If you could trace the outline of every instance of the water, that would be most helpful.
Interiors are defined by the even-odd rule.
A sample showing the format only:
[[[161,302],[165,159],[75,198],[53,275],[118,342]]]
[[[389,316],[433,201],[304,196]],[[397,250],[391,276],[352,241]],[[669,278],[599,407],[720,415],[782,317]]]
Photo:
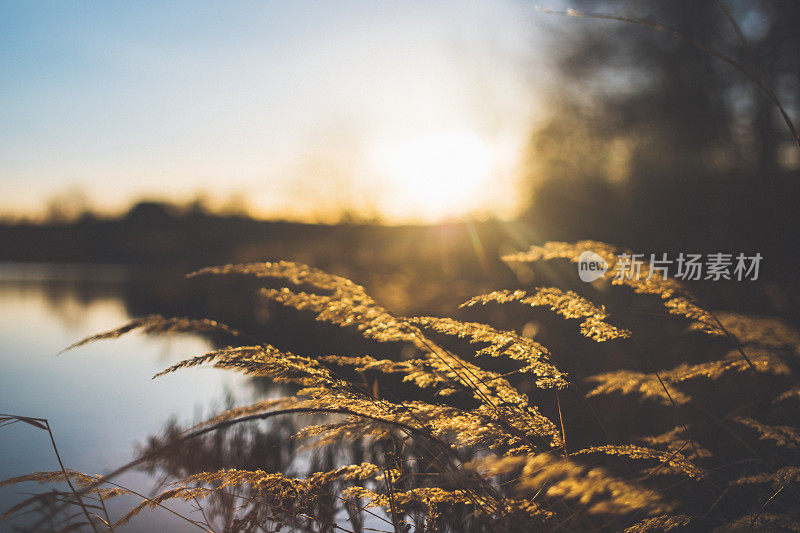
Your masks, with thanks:
[[[207,351],[209,344],[198,336],[173,336],[151,337],[133,334],[114,340],[100,342],[57,356],[59,351],[82,337],[119,326],[131,318],[124,299],[133,287],[124,269],[100,268],[0,265],[0,412],[49,419],[65,466],[91,474],[101,474],[132,460],[135,442],[143,442],[148,435],[157,433],[172,415],[185,424],[196,421],[203,415],[220,409],[226,394],[231,393],[240,404],[253,398],[247,379],[229,372],[197,367],[151,381],[152,375],[175,362]],[[20,423],[0,428],[0,479],[43,470],[55,470],[59,468],[46,431]],[[159,509],[143,515],[124,531],[198,530]],[[0,488],[0,509],[4,510],[25,497],[24,493],[39,489],[33,484]],[[148,494],[154,482],[139,472],[123,475],[119,482]],[[138,500],[128,499],[109,506],[114,519]],[[9,524],[0,523],[0,531]]]

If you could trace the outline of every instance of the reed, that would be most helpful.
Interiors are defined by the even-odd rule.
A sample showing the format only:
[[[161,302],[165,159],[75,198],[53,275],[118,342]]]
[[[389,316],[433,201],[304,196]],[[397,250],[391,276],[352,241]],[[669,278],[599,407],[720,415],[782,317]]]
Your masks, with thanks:
[[[196,502],[204,519],[182,518],[206,531],[276,531],[285,528],[314,531],[684,531],[799,530],[798,466],[797,374],[800,334],[779,319],[710,312],[676,281],[660,278],[615,280],[612,267],[601,282],[608,289],[658,303],[668,336],[706,339],[723,350],[671,354],[673,366],[646,370],[613,367],[585,377],[563,370],[571,357],[513,329],[448,317],[400,317],[380,305],[353,281],[293,262],[216,266],[192,273],[191,278],[240,276],[281,283],[281,288],[259,288],[260,296],[371,341],[375,354],[352,353],[305,356],[274,347],[255,333],[234,329],[217,321],[150,316],[75,343],[74,347],[141,329],[149,333],[211,332],[226,334],[231,344],[174,364],[155,378],[203,365],[254,376],[287,386],[293,394],[232,408],[148,446],[136,460],[101,478],[64,469],[5,480],[0,486],[31,481],[50,483],[69,480],[73,490],[42,493],[11,509],[5,516],[14,516],[50,498],[47,511],[69,518],[61,526],[111,531],[145,511],[179,500]],[[165,491],[142,501],[115,521],[97,511],[106,500],[131,492],[113,481],[123,471],[154,464],[175,450],[239,427],[294,417],[291,441],[327,460],[328,468],[297,473],[231,466],[180,474]],[[469,299],[462,307],[474,314],[495,306],[550,313],[555,320],[573,323],[583,349],[602,359],[606,346],[644,354],[637,328],[579,293],[552,287],[498,290]],[[622,251],[603,243],[586,241],[578,243],[549,243],[503,258],[512,265],[574,261],[589,248],[611,262]],[[603,418],[613,409],[627,421],[627,438],[607,428]],[[224,513],[215,502],[228,501]],[[743,390],[738,383],[758,384]]]

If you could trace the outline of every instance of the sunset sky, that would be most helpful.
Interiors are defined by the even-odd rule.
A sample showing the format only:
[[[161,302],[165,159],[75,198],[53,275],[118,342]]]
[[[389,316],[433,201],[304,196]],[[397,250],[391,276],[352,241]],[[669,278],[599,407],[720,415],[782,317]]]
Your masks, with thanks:
[[[83,190],[98,208],[112,212],[141,197],[185,200],[202,191],[217,204],[238,193],[257,215],[323,219],[342,209],[359,209],[392,220],[433,220],[475,212],[511,215],[516,205],[514,183],[519,173],[520,152],[542,104],[537,97],[550,69],[543,17],[529,2],[436,2],[71,2],[1,1],[0,12],[0,212],[19,214],[40,213],[49,197],[71,190]]]

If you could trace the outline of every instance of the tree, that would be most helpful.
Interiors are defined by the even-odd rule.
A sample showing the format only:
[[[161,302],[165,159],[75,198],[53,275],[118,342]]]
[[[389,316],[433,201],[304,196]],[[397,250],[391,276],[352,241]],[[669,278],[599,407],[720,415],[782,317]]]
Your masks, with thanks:
[[[797,146],[774,104],[762,88],[730,65],[683,38],[636,23],[584,18],[559,19],[560,74],[553,90],[551,116],[531,139],[529,180],[532,197],[527,215],[546,235],[569,240],[590,236],[641,248],[713,248],[757,249],[782,258],[793,252],[789,239],[800,237],[798,189]],[[663,24],[726,54],[759,78],[761,68],[789,113],[797,115],[800,99],[800,4],[791,1],[718,3],[712,0],[657,2],[604,1],[602,11]],[[577,8],[588,13],[601,10],[597,2],[577,1]],[[739,24],[748,44],[744,46],[725,13]]]

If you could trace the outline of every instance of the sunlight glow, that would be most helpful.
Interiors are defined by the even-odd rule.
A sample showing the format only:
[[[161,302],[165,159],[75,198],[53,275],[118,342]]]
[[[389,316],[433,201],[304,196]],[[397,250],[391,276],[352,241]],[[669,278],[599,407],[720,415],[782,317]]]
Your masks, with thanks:
[[[400,215],[407,214],[417,214],[427,219],[438,219],[465,214],[482,207],[482,192],[491,185],[492,174],[496,163],[492,147],[478,136],[459,132],[442,132],[422,135],[380,147],[375,153],[374,168],[387,182],[387,211]]]

